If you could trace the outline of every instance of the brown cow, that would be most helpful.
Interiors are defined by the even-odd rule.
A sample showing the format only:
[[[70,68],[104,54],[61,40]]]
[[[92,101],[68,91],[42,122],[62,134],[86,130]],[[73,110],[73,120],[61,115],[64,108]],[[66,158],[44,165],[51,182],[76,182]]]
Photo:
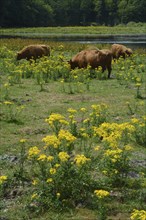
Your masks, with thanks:
[[[25,59],[28,60],[32,59],[36,60],[38,58],[44,56],[50,56],[50,48],[46,45],[31,45],[24,47],[22,50],[17,53],[17,60]]]
[[[92,49],[94,50],[84,50],[75,55],[69,62],[71,69],[75,69],[76,67],[81,68],[87,68],[88,65],[90,65],[92,69],[98,68],[100,65],[102,68],[102,72],[104,72],[107,68],[108,70],[108,78],[110,78],[111,70],[112,70],[111,66],[112,58],[112,54],[110,50],[105,50],[107,49],[101,50],[96,50]]]
[[[112,54],[114,59],[119,59],[119,57],[123,57],[125,60],[126,56],[131,56],[133,52],[131,49],[126,47],[126,46],[119,44],[113,44],[111,48]]]

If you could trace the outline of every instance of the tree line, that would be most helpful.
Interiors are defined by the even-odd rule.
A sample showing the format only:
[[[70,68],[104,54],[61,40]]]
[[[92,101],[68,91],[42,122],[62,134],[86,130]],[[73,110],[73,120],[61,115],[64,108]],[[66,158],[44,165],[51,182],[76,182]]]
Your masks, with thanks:
[[[146,0],[0,0],[0,27],[23,27],[56,26],[65,26],[88,25],[108,25],[113,26],[121,23],[125,24],[132,21],[135,22],[146,22]]]

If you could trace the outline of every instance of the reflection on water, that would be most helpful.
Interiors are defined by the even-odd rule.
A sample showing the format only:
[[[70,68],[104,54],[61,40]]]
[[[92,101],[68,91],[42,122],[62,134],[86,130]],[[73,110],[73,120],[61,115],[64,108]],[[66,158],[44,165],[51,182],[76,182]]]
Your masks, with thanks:
[[[133,49],[142,48],[146,48],[146,42],[136,41],[138,42],[128,41],[107,41],[101,40],[103,41],[97,40],[97,41],[95,40],[93,41],[78,41],[79,43],[88,44],[114,44],[114,43],[118,44],[122,44],[128,47],[131,47]]]
[[[77,39],[63,38],[57,39],[57,41],[70,42],[76,42],[84,44],[112,44],[116,43],[119,44],[123,44],[127,46],[127,47],[131,47],[133,49],[142,48],[146,49],[146,35],[132,35],[112,36],[106,35],[108,36],[103,35],[105,36],[99,36],[95,39],[90,38],[86,39]]]
[[[34,35],[35,37],[35,39],[43,39],[48,41],[67,42],[74,42],[84,44],[112,44],[116,43],[119,44],[123,44],[133,49],[142,48],[142,49],[146,49],[146,34],[128,35],[105,35],[107,34],[101,35],[95,35],[97,34],[92,35],[88,34],[86,35],[79,34],[81,35],[72,34],[54,35],[46,33],[34,33],[36,34],[35,36],[32,32],[32,38],[30,32],[28,37],[24,32],[22,36],[21,34],[17,36],[13,35],[5,36],[7,35],[0,35],[0,38],[13,38],[34,39]]]

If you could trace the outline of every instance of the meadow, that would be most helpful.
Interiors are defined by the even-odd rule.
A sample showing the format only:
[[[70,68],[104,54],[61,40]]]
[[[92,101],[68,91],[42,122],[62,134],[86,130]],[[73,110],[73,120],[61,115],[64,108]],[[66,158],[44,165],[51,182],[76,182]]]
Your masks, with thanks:
[[[62,26],[54,27],[42,27],[14,28],[0,28],[0,35],[3,36],[21,37],[30,38],[28,37],[34,38],[38,37],[40,38],[57,39],[62,37],[64,38],[68,38],[72,39],[77,38],[82,38],[86,39],[91,38],[95,39],[99,36],[102,35],[103,37],[107,35],[109,36],[118,35],[129,35],[141,35],[139,34],[145,35],[146,31],[146,23],[140,23],[142,22],[137,23],[133,22],[129,22],[129,23],[125,25],[123,24],[111,27],[112,26],[107,26],[101,25],[103,26],[97,26],[94,24],[90,26],[74,26],[60,27]]]
[[[100,68],[94,71],[89,68],[71,70],[67,62],[75,53],[91,46],[86,44],[68,43],[31,39],[19,39],[0,39],[0,73],[1,87],[0,104],[1,108],[0,117],[1,129],[0,167],[0,171],[1,219],[10,220],[17,219],[68,220],[66,219],[82,220],[87,219],[92,220],[99,219],[144,220],[146,216],[145,204],[146,200],[146,123],[145,106],[146,96],[145,92],[146,78],[146,51],[141,49],[134,50],[134,54],[125,60],[121,58],[117,61],[112,63],[112,78],[107,80],[107,72],[102,73]],[[25,46],[34,43],[44,43],[49,45],[51,49],[51,56],[40,58],[35,63],[32,59],[31,65],[27,60],[16,61],[16,53]],[[95,45],[91,47],[105,48],[110,48],[110,45]]]

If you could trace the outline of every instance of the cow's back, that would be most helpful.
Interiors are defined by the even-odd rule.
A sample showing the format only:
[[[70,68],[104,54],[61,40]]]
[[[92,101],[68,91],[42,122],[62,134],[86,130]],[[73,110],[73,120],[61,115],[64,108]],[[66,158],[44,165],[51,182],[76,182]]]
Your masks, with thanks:
[[[98,57],[99,59],[100,50],[88,50],[86,53],[85,60],[86,58],[87,65],[89,65],[93,68],[99,67],[98,66],[98,59],[99,61]]]
[[[39,45],[43,48],[44,52],[44,56],[50,56],[50,47],[46,45],[41,45],[43,44]]]
[[[33,58],[34,59],[36,59],[40,57],[50,55],[50,48],[48,46],[44,45],[30,45],[25,47],[21,50],[21,51],[17,53],[17,57],[18,61],[20,59],[25,59],[29,60]]]
[[[32,58],[36,59],[43,56],[44,54],[45,56],[45,52],[46,53],[44,48],[40,45],[32,45],[28,47],[30,57],[34,57]]]
[[[92,50],[84,50],[75,55],[72,59],[72,61],[76,66],[77,67],[81,68],[85,68],[88,66],[86,65],[91,65],[91,67],[95,66],[96,59],[97,53],[98,55],[98,50],[94,49],[95,50],[90,49]]]
[[[107,49],[103,49],[99,51],[102,53],[99,54],[101,61],[105,62],[103,63],[107,62],[105,63],[111,63],[112,62],[113,54],[112,56],[112,51]]]

